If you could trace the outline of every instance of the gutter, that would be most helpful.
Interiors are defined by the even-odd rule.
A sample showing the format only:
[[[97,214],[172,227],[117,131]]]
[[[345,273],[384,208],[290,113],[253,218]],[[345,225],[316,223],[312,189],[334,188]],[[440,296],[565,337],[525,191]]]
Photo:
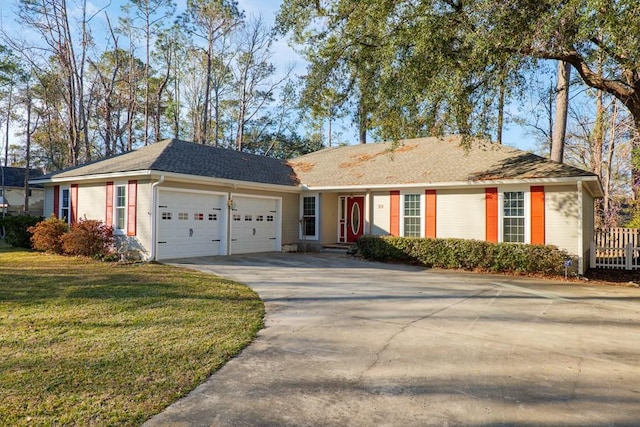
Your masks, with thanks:
[[[327,185],[312,185],[302,184],[301,191],[356,191],[379,190],[413,188],[419,188],[423,187],[436,189],[441,188],[460,188],[496,186],[501,185],[526,184],[574,184],[578,181],[586,182],[599,182],[598,176],[586,176],[584,177],[543,178],[511,179],[488,180],[466,181],[438,182],[421,182],[398,184],[378,184],[374,183],[337,186]]]
[[[32,184],[45,184],[54,183],[59,184],[67,182],[98,182],[106,180],[128,177],[149,177],[153,175],[161,174],[172,181],[191,183],[197,183],[207,185],[216,185],[233,189],[243,189],[281,192],[298,193],[301,189],[301,185],[294,185],[272,184],[203,176],[180,173],[162,171],[158,171],[151,169],[143,170],[124,172],[117,172],[97,174],[59,177],[53,177],[42,179],[33,179],[28,182]]]
[[[151,203],[150,210],[149,214],[151,215],[151,228],[150,249],[150,253],[148,261],[156,261],[157,235],[157,214],[156,210],[157,198],[157,187],[164,182],[166,176],[161,175],[157,182],[152,184],[151,189]]]

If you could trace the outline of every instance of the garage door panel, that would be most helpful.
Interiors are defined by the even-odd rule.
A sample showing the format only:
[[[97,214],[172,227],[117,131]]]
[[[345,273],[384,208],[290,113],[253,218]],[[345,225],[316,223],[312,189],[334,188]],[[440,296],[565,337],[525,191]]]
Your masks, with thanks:
[[[268,252],[278,250],[277,245],[277,201],[273,199],[269,199],[245,197],[234,197],[234,209],[232,212],[231,235],[231,253]]]
[[[221,250],[222,226],[223,220],[222,216],[223,196],[211,194],[195,193],[166,190],[159,191],[158,201],[158,259],[179,258],[197,256],[219,255]]]

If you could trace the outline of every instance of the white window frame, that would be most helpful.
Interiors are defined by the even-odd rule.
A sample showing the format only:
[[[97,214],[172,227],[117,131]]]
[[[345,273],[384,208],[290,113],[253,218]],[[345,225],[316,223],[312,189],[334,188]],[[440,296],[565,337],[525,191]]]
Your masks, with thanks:
[[[530,195],[530,188],[520,186],[511,188],[507,187],[499,188],[498,201],[498,230],[499,234],[498,239],[499,242],[504,242],[504,193],[511,192],[522,192],[524,196],[524,242],[519,244],[529,244],[531,241],[531,233],[530,226],[531,228]],[[512,242],[517,244],[519,242]]]
[[[415,195],[419,196],[420,206],[420,213],[419,224],[420,228],[419,237],[423,238],[425,235],[425,226],[424,222],[425,214],[425,199],[424,190],[419,191],[411,191],[401,192],[400,197],[400,235],[405,237],[405,196],[410,195]]]
[[[127,231],[128,199],[128,192],[127,183],[114,183],[113,199],[113,233],[116,235],[126,235]],[[118,191],[121,187],[123,189],[124,205],[122,206],[118,206]],[[123,213],[122,217],[123,221],[123,227],[121,228],[118,227],[118,209],[122,209]]]
[[[71,220],[71,190],[70,186],[60,186],[59,191],[59,212],[57,212],[58,218],[62,219],[69,224]],[[67,204],[65,208],[64,201],[64,195],[66,191],[68,196],[67,199]],[[66,209],[67,211],[67,215],[63,215],[63,211]]]
[[[319,193],[309,193],[307,194],[302,194],[300,198],[300,205],[299,209],[300,215],[299,238],[302,240],[319,240],[319,219],[320,202]],[[314,205],[315,211],[313,216],[315,220],[314,235],[305,235],[304,225],[304,202],[305,198],[313,198],[315,206]]]

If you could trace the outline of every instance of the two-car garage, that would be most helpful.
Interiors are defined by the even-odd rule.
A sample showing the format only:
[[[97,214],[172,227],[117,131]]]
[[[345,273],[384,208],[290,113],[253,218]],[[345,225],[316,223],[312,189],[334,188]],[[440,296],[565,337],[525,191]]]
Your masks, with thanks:
[[[167,259],[247,253],[280,251],[281,242],[281,199],[277,198],[242,194],[222,193],[162,188],[158,188],[156,236],[158,260]]]

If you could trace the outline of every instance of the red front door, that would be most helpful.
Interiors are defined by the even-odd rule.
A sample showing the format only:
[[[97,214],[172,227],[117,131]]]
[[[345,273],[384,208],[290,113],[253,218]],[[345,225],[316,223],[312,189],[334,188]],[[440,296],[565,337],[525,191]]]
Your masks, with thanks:
[[[345,217],[347,242],[355,242],[358,238],[364,234],[364,196],[356,196],[347,198]]]

